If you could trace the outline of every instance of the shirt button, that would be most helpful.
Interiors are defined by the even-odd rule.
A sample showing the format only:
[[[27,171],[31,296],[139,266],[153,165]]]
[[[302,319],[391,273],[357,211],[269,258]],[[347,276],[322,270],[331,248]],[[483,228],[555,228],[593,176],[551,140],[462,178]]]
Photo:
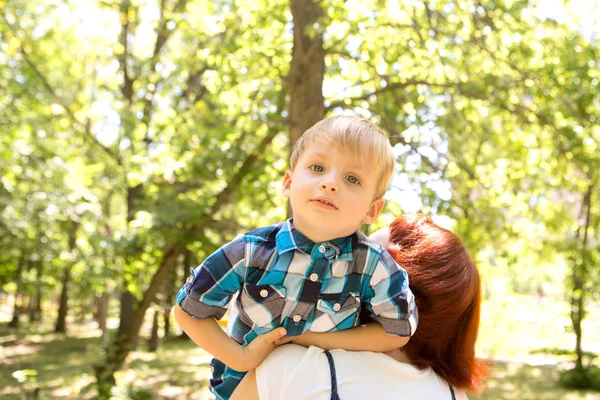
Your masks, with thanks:
[[[264,289],[260,291],[260,296],[264,298],[266,298],[268,295],[268,291],[265,289]]]
[[[335,303],[333,307],[333,308],[336,312],[340,310],[341,309],[341,305],[339,303]]]
[[[301,318],[301,316],[300,315],[296,315],[294,316],[293,317],[293,321],[297,323],[298,322],[300,322]]]
[[[309,278],[312,282],[316,282],[318,279],[318,274],[314,273],[312,273]]]
[[[326,247],[324,245],[320,245],[318,248],[319,252],[324,253],[326,252]]]

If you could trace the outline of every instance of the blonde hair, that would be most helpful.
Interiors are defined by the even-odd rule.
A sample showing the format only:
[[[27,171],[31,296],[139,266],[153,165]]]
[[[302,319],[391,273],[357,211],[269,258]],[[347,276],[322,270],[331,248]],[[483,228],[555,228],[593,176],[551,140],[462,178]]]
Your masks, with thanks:
[[[379,127],[367,120],[359,117],[345,116],[335,116],[320,121],[304,132],[295,144],[290,159],[290,167],[293,172],[304,148],[310,143],[319,139],[339,145],[353,152],[357,158],[363,160],[367,159],[376,164],[379,174],[374,199],[378,199],[383,197],[393,173],[395,160],[389,138]]]

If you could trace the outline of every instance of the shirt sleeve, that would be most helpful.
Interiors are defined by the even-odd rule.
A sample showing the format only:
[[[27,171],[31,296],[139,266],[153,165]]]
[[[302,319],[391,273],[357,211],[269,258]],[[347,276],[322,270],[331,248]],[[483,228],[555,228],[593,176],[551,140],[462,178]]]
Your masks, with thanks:
[[[384,250],[375,266],[364,297],[365,307],[369,311],[371,318],[381,324],[387,333],[398,336],[412,336],[417,328],[418,314],[413,294],[410,290],[408,276],[405,270],[397,264],[388,252]]]
[[[245,252],[246,244],[244,238],[240,237],[222,247],[212,254],[195,270],[191,270],[190,276],[177,294],[177,304],[187,313],[194,318],[203,319],[211,316],[217,319],[221,319],[225,313],[233,295],[239,291],[243,285]]]

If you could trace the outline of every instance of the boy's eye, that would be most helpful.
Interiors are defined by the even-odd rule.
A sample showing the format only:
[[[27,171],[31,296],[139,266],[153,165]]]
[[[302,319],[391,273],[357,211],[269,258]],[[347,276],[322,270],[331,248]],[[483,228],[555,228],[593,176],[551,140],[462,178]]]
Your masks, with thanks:
[[[317,172],[324,172],[324,170],[323,166],[316,164],[314,164],[309,167],[312,171]]]
[[[348,181],[348,182],[354,185],[355,185],[360,183],[359,179],[355,176],[351,175],[349,175],[344,178]]]

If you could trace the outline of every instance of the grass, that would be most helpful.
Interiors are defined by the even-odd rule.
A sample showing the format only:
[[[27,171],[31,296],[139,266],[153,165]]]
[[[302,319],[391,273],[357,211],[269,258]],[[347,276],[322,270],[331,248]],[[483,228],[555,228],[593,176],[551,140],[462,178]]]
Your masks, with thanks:
[[[70,336],[35,332],[26,327],[16,331],[8,329],[5,325],[0,328],[0,398],[8,400],[30,398],[34,391],[38,391],[38,399],[86,399],[95,397],[93,365],[103,360],[103,351],[99,344],[100,331],[89,325],[71,325]],[[140,399],[150,398],[163,399],[211,399],[207,386],[210,374],[209,363],[211,357],[186,338],[173,337],[166,341],[157,353],[137,351],[130,354],[126,366],[117,376],[118,387],[115,397],[119,399],[133,398]],[[29,371],[35,371],[35,375],[26,380]]]
[[[0,363],[0,397],[8,399],[22,398],[22,394],[31,392],[37,388],[41,388],[42,398],[51,398],[54,392],[65,398],[93,381],[92,365],[99,360],[101,356],[97,336],[90,332],[77,331],[75,337],[45,333],[38,333],[25,329],[15,332],[2,326],[0,333],[0,351],[2,355]],[[19,375],[16,371],[36,371],[36,375],[22,382],[17,381]]]
[[[600,399],[600,393],[591,391],[580,391],[563,389],[557,385],[558,375],[558,370],[553,364],[536,366],[514,362],[494,362],[491,371],[491,376],[487,383],[486,390],[479,396],[469,395],[470,400],[506,400],[510,399],[527,400],[596,400]]]
[[[491,375],[487,382],[486,390],[478,396],[470,395],[469,399],[480,400],[502,399],[537,400],[600,400],[600,392],[569,390],[558,387],[559,370],[570,367],[573,359],[572,349],[575,337],[569,330],[565,304],[548,298],[540,305],[534,297],[510,296],[497,303],[487,301],[483,306],[478,352],[491,362]],[[93,323],[83,324],[70,323],[68,336],[49,333],[52,325],[26,326],[16,331],[6,328],[8,314],[0,314],[0,398],[10,400],[33,398],[32,393],[37,390],[39,399],[89,399],[95,397],[93,367],[103,356],[99,340],[100,333]],[[118,373],[115,399],[212,399],[207,387],[210,374],[209,364],[210,356],[186,339],[175,337],[167,339],[157,353],[144,352],[145,343],[141,344],[139,350],[130,354],[124,369]],[[588,307],[590,313],[584,327],[584,349],[587,353],[586,361],[598,365],[598,355],[600,344],[600,307]]]

